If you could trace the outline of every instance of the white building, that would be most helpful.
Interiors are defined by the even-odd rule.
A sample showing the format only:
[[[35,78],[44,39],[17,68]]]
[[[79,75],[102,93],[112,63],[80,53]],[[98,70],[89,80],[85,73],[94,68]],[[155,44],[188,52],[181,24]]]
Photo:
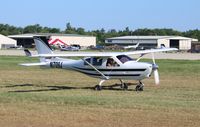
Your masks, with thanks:
[[[40,37],[44,37],[48,39],[48,43],[51,45],[80,45],[81,47],[85,47],[92,46],[90,45],[96,46],[96,37],[90,36],[81,35],[73,34],[58,34],[44,33],[41,33],[37,34],[25,34],[17,35],[13,35],[7,36],[16,40],[17,40],[17,45],[23,45],[25,47],[32,47],[32,45],[34,45],[33,37],[36,36]]]
[[[189,38],[185,37],[177,36],[121,36],[123,37],[119,37],[109,38],[105,40],[105,43],[110,44],[127,45],[134,45],[138,43],[139,43],[139,47],[150,48],[158,48],[162,46],[163,44],[166,47],[175,47],[181,50],[187,50],[191,49],[191,43],[194,42],[198,42],[198,39]]]
[[[0,34],[0,49],[4,49],[12,47],[15,47],[17,45],[17,41],[6,36]]]
[[[51,34],[49,41],[49,44],[52,45],[80,45],[81,47],[85,47],[92,46],[90,45],[96,46],[96,37],[90,36],[77,35],[73,34]]]

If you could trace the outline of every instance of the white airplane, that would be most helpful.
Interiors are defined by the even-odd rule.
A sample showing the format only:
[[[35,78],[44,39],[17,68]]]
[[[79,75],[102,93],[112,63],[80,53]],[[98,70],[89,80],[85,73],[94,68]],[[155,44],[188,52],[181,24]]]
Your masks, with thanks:
[[[79,51],[81,49],[78,47],[72,46],[68,46],[60,45],[60,50],[63,51]]]
[[[95,53],[97,52],[81,53],[81,52],[62,54],[54,54],[52,50],[48,47],[48,45],[43,42],[40,38],[34,37],[34,39],[36,47],[38,53],[37,55],[33,55],[27,50],[25,50],[26,55],[30,57],[38,57],[40,58],[40,62],[36,63],[27,63],[21,64],[19,65],[28,66],[41,66],[49,68],[57,68],[77,71],[90,76],[93,77],[101,79],[101,80],[98,85],[95,86],[95,90],[101,90],[102,88],[102,83],[107,80],[112,79],[119,79],[121,82],[121,88],[124,89],[128,89],[128,85],[122,81],[124,80],[122,79],[137,80],[138,84],[135,89],[137,91],[143,91],[144,84],[141,81],[146,78],[150,77],[153,72],[154,74],[155,80],[155,84],[159,85],[159,81],[158,66],[155,62],[154,55],[155,52],[169,51],[178,50],[175,48],[166,48],[146,50],[139,51],[123,52],[103,52]],[[153,63],[139,62],[143,55],[148,54],[148,53],[152,53],[152,55]],[[135,54],[139,54],[141,55],[136,61],[127,55],[137,55]],[[69,59],[66,57],[81,57],[81,59],[77,60]]]
[[[139,42],[135,45],[129,45],[124,47],[124,49],[135,49],[139,46]]]

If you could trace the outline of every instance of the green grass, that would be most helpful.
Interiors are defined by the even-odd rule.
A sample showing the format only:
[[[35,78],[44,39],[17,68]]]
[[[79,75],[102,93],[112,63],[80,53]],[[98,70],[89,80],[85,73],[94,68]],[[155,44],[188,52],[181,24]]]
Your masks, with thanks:
[[[19,66],[17,66],[21,63],[25,63],[28,62],[26,63],[30,62],[34,62],[39,61],[35,58],[22,57],[14,56],[0,56],[0,69],[3,70],[9,70],[18,69],[22,69],[25,67]]]
[[[186,89],[175,89],[171,88],[169,89],[164,87],[159,89],[160,90],[155,89],[150,85],[149,87],[147,84],[147,90],[143,93],[136,94],[132,91],[116,91],[108,90],[100,92],[95,92],[90,89],[76,89],[68,90],[67,87],[87,87],[87,85],[91,87],[99,81],[88,77],[81,74],[68,71],[45,69],[43,70],[38,67],[34,67],[28,68],[19,66],[18,63],[29,62],[34,62],[38,60],[24,57],[8,57],[4,56],[0,58],[0,69],[6,75],[13,74],[11,77],[10,82],[5,76],[5,81],[2,76],[2,81],[1,86],[5,89],[0,97],[0,101],[13,102],[11,101],[18,102],[24,101],[27,102],[39,102],[54,103],[66,105],[70,105],[77,106],[81,105],[94,106],[117,107],[128,107],[132,108],[136,105],[143,105],[149,107],[154,107],[165,106],[167,103],[169,107],[170,106],[176,105],[180,107],[190,106],[194,103],[189,103],[188,105],[184,105],[184,102],[189,100],[190,98],[187,100],[188,96],[180,96],[184,90],[186,95],[187,95],[189,87]],[[160,70],[161,79],[163,79],[167,76],[171,75],[184,78],[191,77],[195,77],[199,76],[199,72],[200,68],[199,61],[175,60],[157,60],[157,64],[160,66],[159,72]],[[174,101],[170,103],[168,99],[165,101],[161,99],[168,95],[177,96],[179,100]],[[79,79],[73,76],[78,75],[83,77],[82,83],[77,80]],[[58,75],[53,79],[48,79],[46,76],[51,75]],[[64,83],[66,78],[68,78],[69,76],[72,80],[69,82]],[[197,89],[192,92],[200,97]],[[107,85],[114,83],[119,81],[110,81]],[[26,78],[25,80],[27,74],[29,81],[26,83]],[[50,83],[54,79],[56,83],[54,86],[54,82]],[[24,86],[22,84],[32,84],[30,85]],[[19,75],[14,75],[17,71]],[[149,83],[148,78],[145,82]],[[179,85],[175,85],[175,87],[179,87]],[[16,80],[17,84],[16,83],[12,80]],[[163,101],[159,101],[157,104],[158,99]],[[8,74],[4,71],[10,72]],[[152,79],[150,79],[152,85]],[[74,75],[70,75],[69,72],[72,74]],[[73,77],[75,81],[73,82]],[[22,82],[20,85],[20,80]],[[86,85],[82,85],[85,83]],[[7,86],[6,88],[3,86]],[[9,90],[6,92],[4,91]]]
[[[163,60],[156,60],[156,64],[160,65],[159,66],[160,73],[166,74],[166,73],[182,75],[188,75],[195,74],[193,75],[200,74],[199,72],[200,68],[200,60],[173,60],[165,59],[167,60],[161,59]],[[144,59],[146,60],[142,60],[142,61],[147,62],[152,62],[152,60]]]
[[[30,68],[19,66],[18,63],[35,62],[39,60],[24,57],[2,56],[0,58],[0,114],[4,113],[4,109],[8,117],[4,117],[1,119],[15,119],[21,117],[26,112],[28,117],[31,113],[35,115],[40,115],[49,114],[49,111],[53,111],[56,115],[52,115],[52,119],[56,117],[57,123],[60,127],[60,119],[71,113],[71,110],[77,110],[75,112],[82,115],[75,115],[73,121],[78,124],[78,119],[94,117],[98,121],[106,121],[107,115],[111,123],[107,121],[102,125],[107,126],[115,126],[115,120],[124,120],[123,124],[129,126],[133,125],[128,123],[134,120],[133,119],[140,118],[149,121],[151,126],[183,126],[188,125],[196,126],[200,125],[200,115],[200,83],[199,79],[200,73],[200,61],[176,60],[156,60],[160,68],[159,69],[161,80],[161,85],[155,87],[153,77],[149,79],[144,80],[145,86],[145,92],[134,92],[135,85],[131,86],[129,91],[118,90],[120,88],[114,88],[111,90],[104,90],[100,92],[92,90],[92,87],[98,83],[98,79],[91,78],[77,72],[51,69],[41,69],[38,67],[30,67]],[[107,86],[120,82],[116,80],[108,81],[103,84]],[[14,116],[8,114],[14,111],[18,115]],[[139,120],[138,121],[142,125],[148,125]],[[92,124],[87,123],[91,126],[96,126],[97,124]],[[63,115],[58,115],[61,110]],[[177,117],[175,122],[172,117]],[[45,119],[43,119],[41,123],[45,123]],[[93,114],[93,112],[96,112],[100,115]],[[40,120],[35,119],[36,123]],[[189,123],[198,123],[194,125]],[[123,115],[126,119],[121,118]],[[150,60],[142,60],[146,62]],[[155,118],[158,122],[154,122]],[[81,116],[84,114],[88,116]],[[31,119],[27,118],[29,122]],[[94,120],[89,122],[93,123]]]

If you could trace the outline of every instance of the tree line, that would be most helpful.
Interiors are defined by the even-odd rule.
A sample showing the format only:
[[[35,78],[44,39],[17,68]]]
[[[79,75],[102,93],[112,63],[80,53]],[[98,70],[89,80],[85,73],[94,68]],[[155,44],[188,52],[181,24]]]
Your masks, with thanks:
[[[199,29],[185,31],[183,32],[172,29],[163,28],[161,29],[150,29],[146,28],[142,29],[130,30],[129,27],[127,27],[123,30],[114,30],[116,29],[107,30],[107,31],[103,28],[99,30],[90,30],[86,31],[84,28],[80,27],[77,28],[72,26],[70,23],[67,23],[65,29],[63,30],[58,29],[60,28],[53,28],[40,26],[39,24],[24,26],[26,27],[18,27],[7,24],[0,24],[0,34],[7,35],[23,34],[32,33],[51,33],[70,34],[76,34],[85,35],[96,36],[97,38],[97,43],[99,44],[103,44],[106,38],[116,37],[121,36],[128,36],[132,35],[139,36],[146,36],[150,35],[154,36],[158,35],[163,36],[168,36],[172,35],[179,36],[183,36],[193,38],[200,40],[200,30],[197,30]]]

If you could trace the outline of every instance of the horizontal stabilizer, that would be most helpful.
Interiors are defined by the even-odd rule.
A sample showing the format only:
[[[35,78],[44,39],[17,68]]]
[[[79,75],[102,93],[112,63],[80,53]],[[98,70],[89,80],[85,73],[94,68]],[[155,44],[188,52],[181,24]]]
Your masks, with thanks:
[[[31,57],[32,55],[31,53],[28,49],[24,49],[24,51],[26,55],[26,56]]]
[[[22,66],[43,66],[48,64],[44,62],[40,62],[42,63],[27,63],[19,64]]]

